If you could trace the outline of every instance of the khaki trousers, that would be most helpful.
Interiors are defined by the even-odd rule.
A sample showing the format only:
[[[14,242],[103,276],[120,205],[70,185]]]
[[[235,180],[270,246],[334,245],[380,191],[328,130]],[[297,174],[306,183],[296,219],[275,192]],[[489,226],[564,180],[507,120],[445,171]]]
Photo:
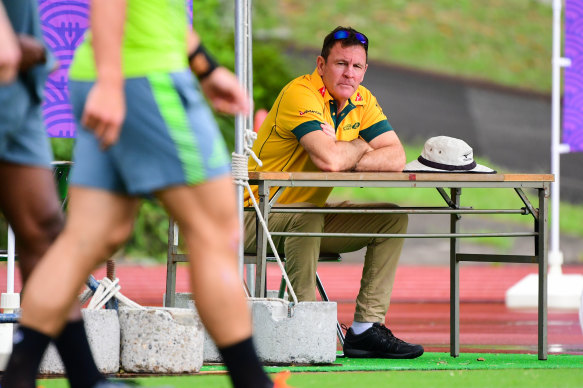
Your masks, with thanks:
[[[273,240],[279,253],[284,253],[286,260],[286,270],[299,301],[316,301],[316,268],[320,252],[331,253],[343,253],[356,251],[366,246],[366,252],[361,280],[360,290],[356,300],[355,321],[366,322],[384,322],[389,305],[397,266],[404,240],[400,238],[363,238],[337,237],[333,238],[307,237],[290,237],[274,236]],[[270,231],[284,232],[347,233],[406,233],[408,218],[407,214],[329,214],[299,213],[295,214],[273,213],[269,215],[268,225]],[[255,212],[245,212],[245,252],[256,252],[256,228]],[[369,207],[394,208],[399,206],[392,204],[354,204],[346,202],[335,204],[326,204],[326,207]]]

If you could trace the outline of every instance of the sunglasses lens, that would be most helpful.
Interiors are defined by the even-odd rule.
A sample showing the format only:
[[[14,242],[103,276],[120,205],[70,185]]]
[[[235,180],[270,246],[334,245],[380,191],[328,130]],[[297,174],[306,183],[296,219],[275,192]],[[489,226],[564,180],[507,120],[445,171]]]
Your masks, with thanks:
[[[355,36],[362,44],[367,45],[368,45],[368,40],[363,34],[359,33],[355,33]]]
[[[338,40],[340,39],[344,39],[348,38],[349,34],[349,32],[345,30],[339,30],[341,31],[337,31],[334,35],[334,39]]]
[[[334,39],[337,40],[345,39],[349,37],[350,36],[350,32],[346,30],[341,30],[334,33]],[[360,41],[363,45],[367,46],[368,44],[368,40],[363,34],[359,33],[355,33],[354,35],[358,41]]]

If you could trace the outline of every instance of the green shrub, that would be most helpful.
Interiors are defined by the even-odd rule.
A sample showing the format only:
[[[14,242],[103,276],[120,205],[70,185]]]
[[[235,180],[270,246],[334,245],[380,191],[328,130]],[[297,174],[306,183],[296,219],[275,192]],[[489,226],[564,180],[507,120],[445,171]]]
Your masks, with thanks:
[[[194,2],[193,23],[203,42],[220,64],[234,71],[235,56],[234,41],[234,11],[231,4],[217,0],[198,0]],[[263,43],[253,46],[254,70],[255,75],[253,84],[254,104],[257,108],[264,108],[269,109],[283,85],[291,79],[291,72],[283,58],[279,48],[274,43],[268,44]],[[126,254],[133,257],[151,257],[162,260],[166,256],[168,219],[165,212],[157,201],[146,201],[142,206],[135,221],[134,232],[126,246]],[[52,143],[55,160],[72,160],[72,150],[75,139],[53,138]],[[216,118],[230,151],[234,150],[234,135],[235,131],[234,118],[226,115],[216,114]]]

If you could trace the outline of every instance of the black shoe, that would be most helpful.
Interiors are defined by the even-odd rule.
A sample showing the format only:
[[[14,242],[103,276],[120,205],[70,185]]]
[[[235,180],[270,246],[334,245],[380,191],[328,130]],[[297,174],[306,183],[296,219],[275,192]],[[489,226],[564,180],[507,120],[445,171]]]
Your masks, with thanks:
[[[420,357],[424,352],[424,348],[420,345],[410,344],[399,339],[393,335],[391,331],[382,324],[378,323],[374,323],[372,327],[357,336],[351,328],[347,330],[343,349],[346,357],[361,358],[380,358],[403,359],[410,359]]]

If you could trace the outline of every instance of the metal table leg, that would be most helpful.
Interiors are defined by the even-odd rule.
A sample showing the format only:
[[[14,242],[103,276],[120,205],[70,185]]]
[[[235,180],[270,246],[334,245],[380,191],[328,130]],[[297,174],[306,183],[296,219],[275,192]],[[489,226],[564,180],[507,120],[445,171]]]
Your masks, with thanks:
[[[167,266],[166,283],[166,289],[164,303],[165,307],[175,307],[176,280],[176,266],[175,256],[177,252],[178,238],[178,229],[172,217],[169,217],[168,236]]]
[[[536,240],[536,253],[538,260],[538,323],[538,360],[547,360],[548,351],[547,336],[547,269],[548,255],[547,236],[548,224],[547,213],[549,192],[549,188],[546,183],[544,188],[538,189],[539,205],[539,213],[538,221],[535,221],[535,227],[539,234]]]
[[[267,239],[266,234],[257,219],[256,226],[257,230],[256,247],[256,265],[255,284],[254,297],[265,297],[266,266],[267,246]],[[264,218],[266,225],[268,225],[269,206],[269,187],[262,181],[258,186],[259,203],[258,204],[260,210]]]
[[[456,238],[451,238],[450,241],[450,353],[452,357],[458,357],[460,349],[459,340],[459,264],[457,260],[457,254],[459,247],[459,240]],[[460,228],[459,222],[461,218],[456,214],[451,214],[450,219],[450,233],[458,233]],[[451,198],[456,207],[459,207],[460,203],[461,188],[451,188]]]

